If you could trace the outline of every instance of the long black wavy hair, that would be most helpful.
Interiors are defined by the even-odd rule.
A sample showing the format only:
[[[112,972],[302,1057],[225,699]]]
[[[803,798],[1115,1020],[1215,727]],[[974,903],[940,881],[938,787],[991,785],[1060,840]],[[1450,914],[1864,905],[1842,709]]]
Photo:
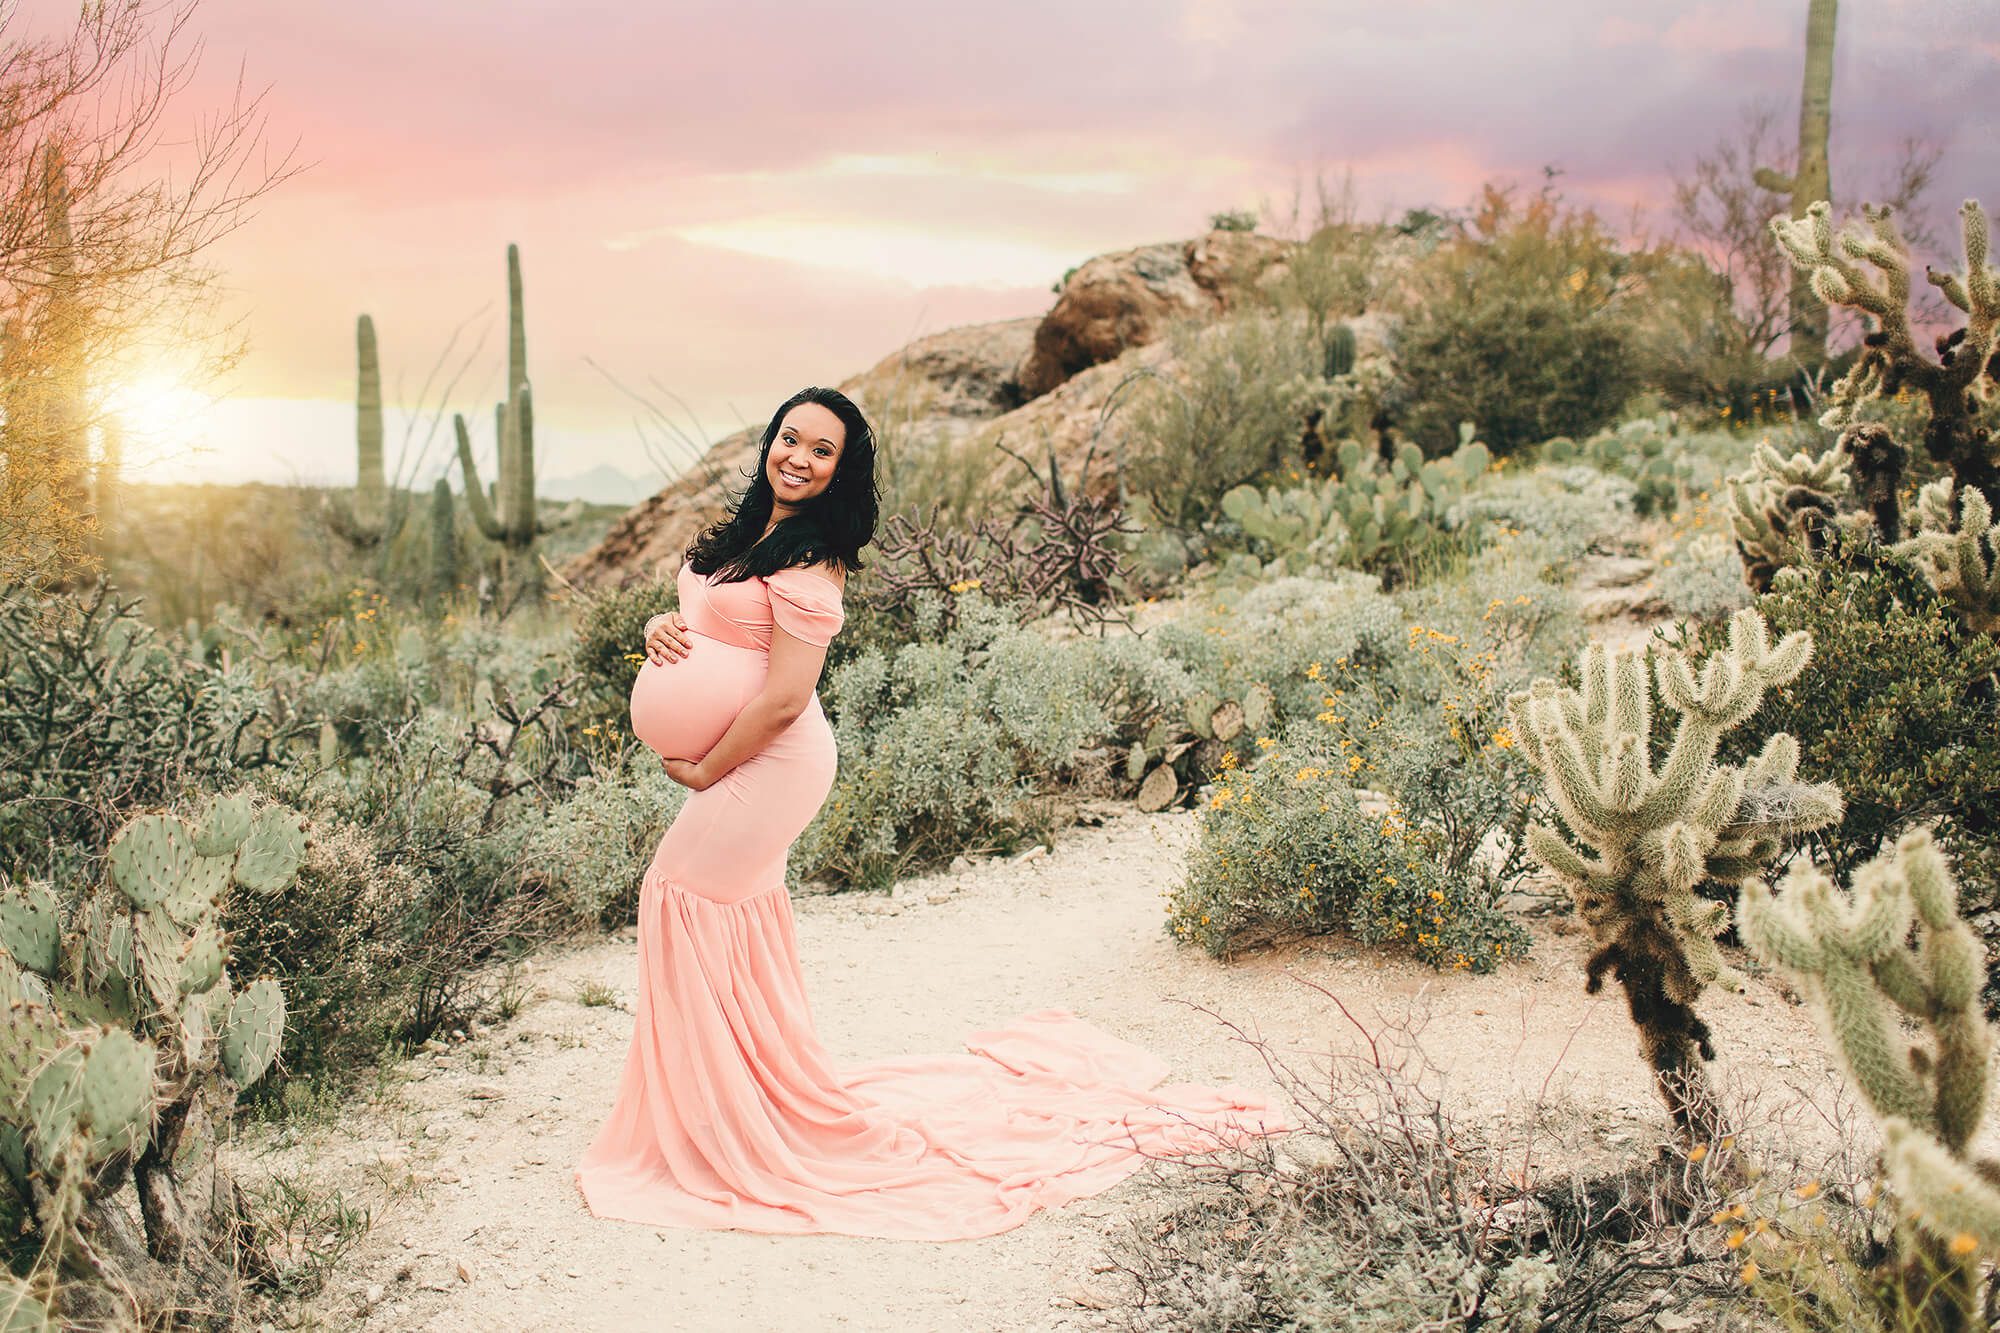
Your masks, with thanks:
[[[698,534],[684,555],[693,572],[707,576],[723,570],[722,583],[767,576],[781,569],[838,559],[850,573],[863,567],[858,552],[873,539],[881,506],[874,473],[876,452],[874,432],[858,407],[840,391],[813,385],[789,397],[772,415],[747,483],[727,515]],[[759,540],[773,510],[775,496],[767,474],[769,452],[788,412],[806,402],[829,409],[844,425],[844,445],[827,490],[804,504],[796,514],[780,521],[767,538]]]

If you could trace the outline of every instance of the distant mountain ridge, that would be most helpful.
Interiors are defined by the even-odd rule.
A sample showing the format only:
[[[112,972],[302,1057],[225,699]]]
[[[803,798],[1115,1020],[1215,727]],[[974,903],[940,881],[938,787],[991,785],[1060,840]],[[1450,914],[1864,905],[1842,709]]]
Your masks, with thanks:
[[[536,480],[537,491],[541,498],[557,501],[581,500],[593,504],[637,505],[666,484],[665,476],[651,470],[641,476],[634,476],[612,465],[600,464],[582,473],[570,476]]]

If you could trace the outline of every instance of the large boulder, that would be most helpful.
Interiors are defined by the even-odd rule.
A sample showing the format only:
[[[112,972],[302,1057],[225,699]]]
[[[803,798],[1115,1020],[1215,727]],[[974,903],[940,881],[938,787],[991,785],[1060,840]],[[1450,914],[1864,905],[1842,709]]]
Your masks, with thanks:
[[[1129,348],[1156,342],[1174,320],[1188,317],[1213,318],[1228,310],[1290,251],[1288,242],[1250,232],[1212,231],[1194,240],[1150,245],[1093,258],[1071,274],[1052,309],[1035,330],[1033,346],[1015,376],[1023,399],[1039,398],[1084,369],[1113,360]]]

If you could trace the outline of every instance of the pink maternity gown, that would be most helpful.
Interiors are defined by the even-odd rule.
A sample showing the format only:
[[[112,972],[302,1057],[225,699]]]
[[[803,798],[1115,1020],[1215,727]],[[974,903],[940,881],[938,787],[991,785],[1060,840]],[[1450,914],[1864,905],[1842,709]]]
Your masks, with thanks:
[[[1020,1225],[1032,1211],[1098,1192],[1133,1172],[1145,1156],[1198,1152],[1286,1127],[1268,1101],[1238,1088],[1167,1084],[1162,1060],[1059,1009],[1034,1012],[966,1039],[967,1053],[904,1057],[837,1070],[816,1034],[804,989],[784,875],[788,849],[828,795],[837,766],[833,733],[817,698],[763,750],[684,803],[646,871],[639,908],[639,981],[634,1033],[612,1110],[575,1170],[578,1187],[595,1215],[656,1225],[935,1240],[982,1237]],[[812,643],[827,644],[843,622],[840,589],[821,575],[794,567],[765,578],[713,584],[683,565],[677,586],[694,649],[674,664],[642,666],[631,697],[634,734],[664,756],[702,757],[764,683],[774,623]]]

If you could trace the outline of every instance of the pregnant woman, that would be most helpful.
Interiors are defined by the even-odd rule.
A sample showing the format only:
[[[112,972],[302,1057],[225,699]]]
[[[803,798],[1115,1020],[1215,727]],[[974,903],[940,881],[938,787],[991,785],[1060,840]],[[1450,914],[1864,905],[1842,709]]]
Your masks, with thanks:
[[[662,840],[642,883],[638,938],[639,985],[633,1037],[612,1110],[575,1170],[580,1191],[594,1214],[653,1225],[939,1240],[984,1236],[1016,1226],[1035,1210],[1099,1191],[1130,1173],[1145,1156],[1201,1151],[1285,1127],[1266,1101],[1237,1089],[1161,1084],[1167,1069],[1156,1057],[1059,1009],[1036,1012],[967,1039],[968,1053],[910,1057],[837,1069],[816,1036],[801,973],[784,871],[788,848],[824,802],[836,774],[835,740],[815,692],[827,645],[841,627],[843,580],[872,536],[878,511],[872,430],[853,403],[837,391],[811,388],[786,401],[770,419],[754,474],[729,515],[695,539],[677,576],[681,617],[655,617],[631,700],[634,732],[692,793]]]

